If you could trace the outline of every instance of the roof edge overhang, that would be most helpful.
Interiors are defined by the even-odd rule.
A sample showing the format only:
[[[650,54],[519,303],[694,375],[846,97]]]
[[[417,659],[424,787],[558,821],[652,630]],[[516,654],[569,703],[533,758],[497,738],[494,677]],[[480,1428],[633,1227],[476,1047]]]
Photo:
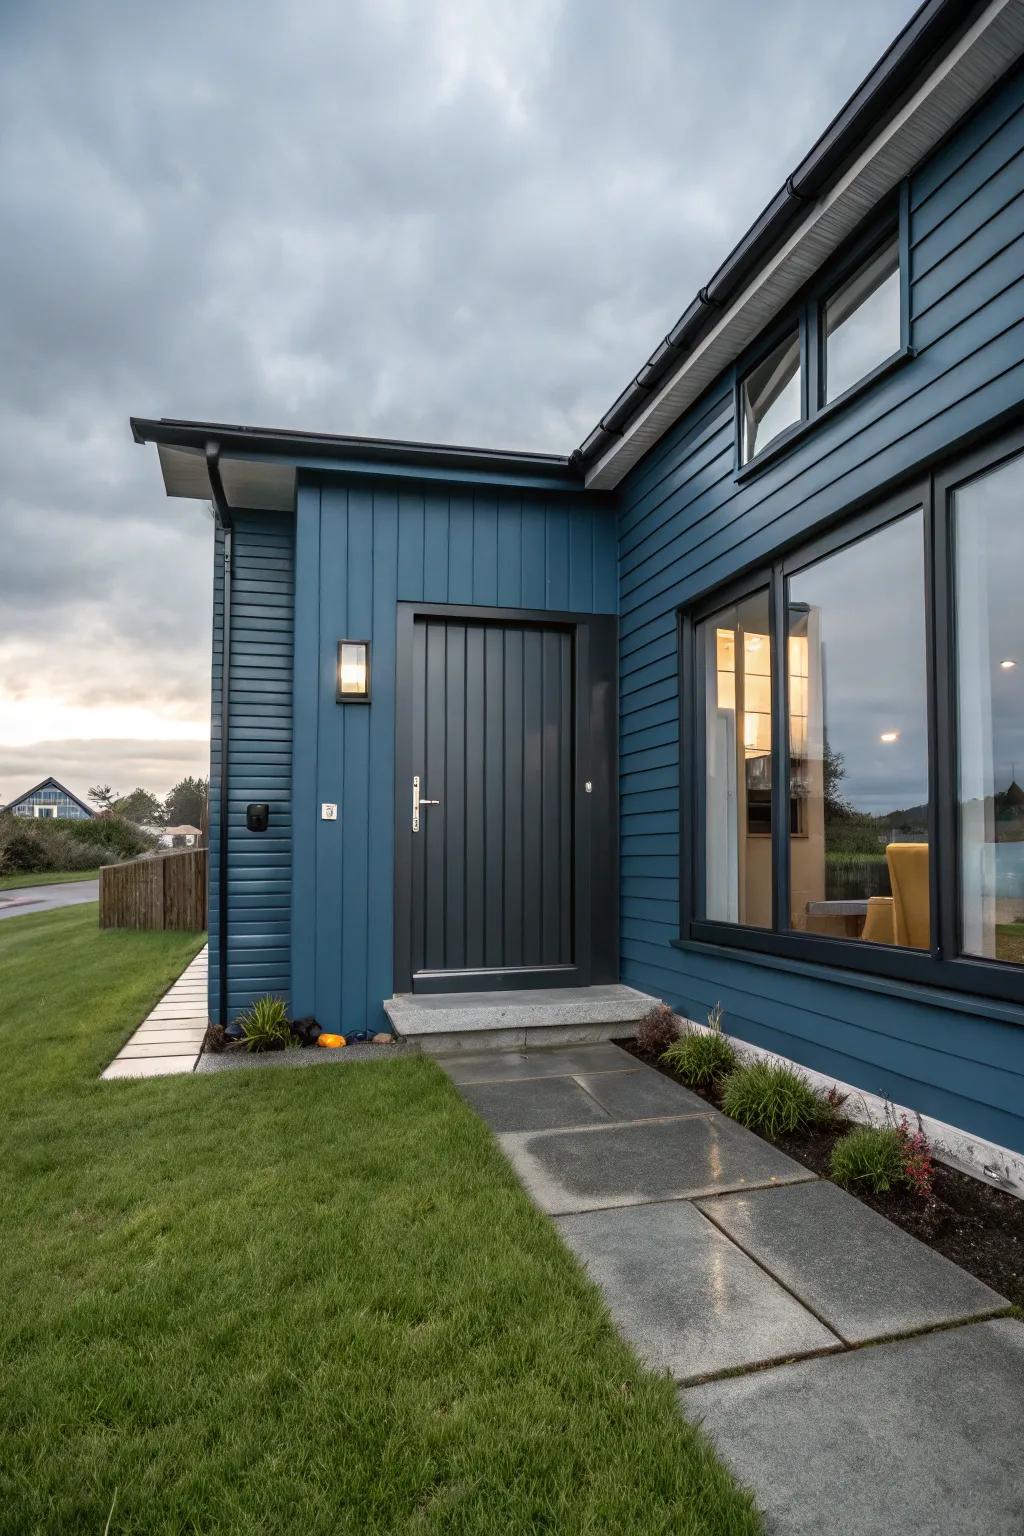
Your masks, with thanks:
[[[780,312],[868,215],[1024,54],[1024,0],[988,0],[987,4],[965,5],[962,0],[927,0],[910,22],[641,370],[573,456],[584,472],[588,489],[613,489],[638,461]]]
[[[278,510],[293,506],[297,473],[335,471],[351,477],[379,480],[382,476],[426,482],[458,479],[483,484],[568,490],[583,490],[582,468],[565,456],[482,449],[473,447],[251,427],[225,423],[131,417],[131,429],[136,443],[157,445],[168,495],[210,499],[212,495],[206,460],[206,445],[215,442],[228,500],[234,508]]]

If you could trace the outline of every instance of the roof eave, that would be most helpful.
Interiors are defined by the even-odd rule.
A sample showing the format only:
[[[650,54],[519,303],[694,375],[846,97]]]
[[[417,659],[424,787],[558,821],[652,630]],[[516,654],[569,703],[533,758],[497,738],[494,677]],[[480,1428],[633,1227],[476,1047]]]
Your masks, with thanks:
[[[829,214],[832,194],[869,147],[880,139],[957,51],[972,53],[971,66],[963,70],[965,85],[949,95],[953,111],[924,126],[931,131],[927,144],[922,130],[909,136],[921,159],[1024,52],[1023,0],[990,0],[965,6],[955,0],[927,0],[905,28],[638,373],[577,450],[589,486],[612,488],[685,408],[688,400],[669,419],[659,410],[659,429],[653,438],[645,431],[640,454],[633,439],[637,426],[650,420],[653,406],[662,404],[668,386],[691,367],[707,338],[720,332],[724,321],[792,243],[793,236],[816,210]],[[850,206],[858,218],[836,222],[830,242],[818,242],[818,264],[850,234],[865,210],[854,201]],[[777,314],[807,278],[807,271],[799,264],[793,269],[798,282],[777,283],[781,296],[774,309]],[[911,168],[910,162],[901,164],[886,186],[876,185],[872,197],[876,204]],[[720,364],[726,367],[751,339],[741,328],[737,346]],[[701,390],[711,381],[700,369]]]

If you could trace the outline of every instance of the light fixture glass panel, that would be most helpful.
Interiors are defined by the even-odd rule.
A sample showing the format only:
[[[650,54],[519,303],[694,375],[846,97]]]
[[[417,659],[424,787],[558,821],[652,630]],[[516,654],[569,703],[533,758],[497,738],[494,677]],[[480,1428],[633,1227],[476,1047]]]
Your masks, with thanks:
[[[365,697],[368,691],[368,645],[364,642],[343,642],[340,647],[339,672],[339,689],[342,696]]]

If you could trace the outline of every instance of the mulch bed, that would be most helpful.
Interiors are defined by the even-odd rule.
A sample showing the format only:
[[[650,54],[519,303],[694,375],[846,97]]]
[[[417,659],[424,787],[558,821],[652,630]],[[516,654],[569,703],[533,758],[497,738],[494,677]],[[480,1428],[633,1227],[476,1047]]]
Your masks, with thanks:
[[[864,1193],[856,1197],[1018,1305],[1024,1308],[1024,1200],[937,1162],[934,1167],[933,1196],[926,1201],[907,1189],[880,1196]],[[832,1126],[809,1133],[780,1136],[775,1144],[785,1153],[820,1176],[828,1177],[833,1144],[854,1123],[840,1119]],[[721,1109],[720,1096],[714,1091],[687,1085],[673,1068],[661,1062],[655,1054],[642,1052],[635,1039],[619,1039],[613,1043]]]

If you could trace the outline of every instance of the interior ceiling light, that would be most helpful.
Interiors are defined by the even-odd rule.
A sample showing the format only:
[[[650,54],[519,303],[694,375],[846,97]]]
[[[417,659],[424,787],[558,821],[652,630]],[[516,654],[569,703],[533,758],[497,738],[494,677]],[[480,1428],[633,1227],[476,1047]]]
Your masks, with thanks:
[[[1012,659],[1007,658],[1000,662],[1000,668],[1004,670],[1012,669],[1016,666],[1016,662]]]
[[[880,740],[884,743],[893,743],[899,739],[899,731],[887,731],[882,733],[881,732]]]

